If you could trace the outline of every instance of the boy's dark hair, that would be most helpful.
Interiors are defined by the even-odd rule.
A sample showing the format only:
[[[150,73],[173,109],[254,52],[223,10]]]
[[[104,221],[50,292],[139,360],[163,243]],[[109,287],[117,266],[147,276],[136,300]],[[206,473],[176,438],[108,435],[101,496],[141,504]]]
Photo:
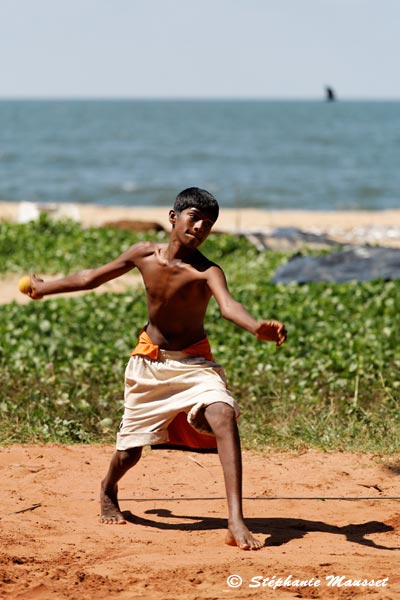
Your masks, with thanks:
[[[217,201],[214,196],[205,190],[196,187],[192,187],[184,190],[178,194],[174,205],[174,209],[177,214],[188,208],[196,208],[208,213],[216,222],[219,214],[219,206]]]

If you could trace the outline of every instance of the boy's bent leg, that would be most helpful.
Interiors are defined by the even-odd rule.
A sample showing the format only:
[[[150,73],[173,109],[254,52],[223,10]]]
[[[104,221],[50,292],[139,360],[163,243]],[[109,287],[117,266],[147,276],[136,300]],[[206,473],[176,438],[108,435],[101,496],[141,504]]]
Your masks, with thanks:
[[[264,544],[255,538],[244,523],[242,505],[242,465],[240,439],[235,416],[233,408],[222,402],[217,402],[206,407],[205,416],[216,438],[218,452],[223,470],[229,511],[227,544],[236,545],[242,549],[250,549],[255,550],[261,548]]]
[[[100,522],[107,524],[125,524],[126,522],[120,510],[117,496],[118,492],[118,482],[124,474],[138,462],[141,456],[142,448],[138,447],[122,451],[116,451],[112,457],[107,474],[101,484],[101,492],[100,497],[101,511]]]

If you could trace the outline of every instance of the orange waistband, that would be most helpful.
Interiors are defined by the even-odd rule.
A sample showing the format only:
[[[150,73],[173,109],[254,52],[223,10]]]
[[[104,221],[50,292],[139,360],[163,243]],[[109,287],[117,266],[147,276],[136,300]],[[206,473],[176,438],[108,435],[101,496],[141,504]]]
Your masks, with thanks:
[[[159,346],[154,344],[153,344],[146,331],[142,330],[139,335],[138,342],[131,354],[131,356],[138,355],[146,356],[154,360],[158,360]],[[193,356],[200,356],[206,359],[214,362],[208,338],[206,337],[199,341],[182,350],[183,353]]]

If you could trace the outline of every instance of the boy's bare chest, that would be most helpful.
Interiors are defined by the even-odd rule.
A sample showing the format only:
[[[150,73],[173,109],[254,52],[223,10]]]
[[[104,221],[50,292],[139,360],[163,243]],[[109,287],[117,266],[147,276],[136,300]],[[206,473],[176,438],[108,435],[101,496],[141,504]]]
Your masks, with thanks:
[[[204,273],[198,271],[190,265],[178,262],[171,264],[161,264],[157,261],[148,261],[148,263],[140,267],[140,269],[147,292],[150,296],[167,299],[179,293],[186,297],[197,294],[206,287],[206,281]]]

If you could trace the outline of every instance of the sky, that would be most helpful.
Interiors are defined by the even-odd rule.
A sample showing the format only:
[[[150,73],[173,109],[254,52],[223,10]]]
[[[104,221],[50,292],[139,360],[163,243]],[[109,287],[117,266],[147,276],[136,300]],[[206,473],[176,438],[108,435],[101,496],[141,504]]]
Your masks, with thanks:
[[[398,62],[400,55],[400,0],[0,0],[0,98],[193,98],[320,99],[326,85],[332,85],[340,99],[400,99],[400,79]]]

